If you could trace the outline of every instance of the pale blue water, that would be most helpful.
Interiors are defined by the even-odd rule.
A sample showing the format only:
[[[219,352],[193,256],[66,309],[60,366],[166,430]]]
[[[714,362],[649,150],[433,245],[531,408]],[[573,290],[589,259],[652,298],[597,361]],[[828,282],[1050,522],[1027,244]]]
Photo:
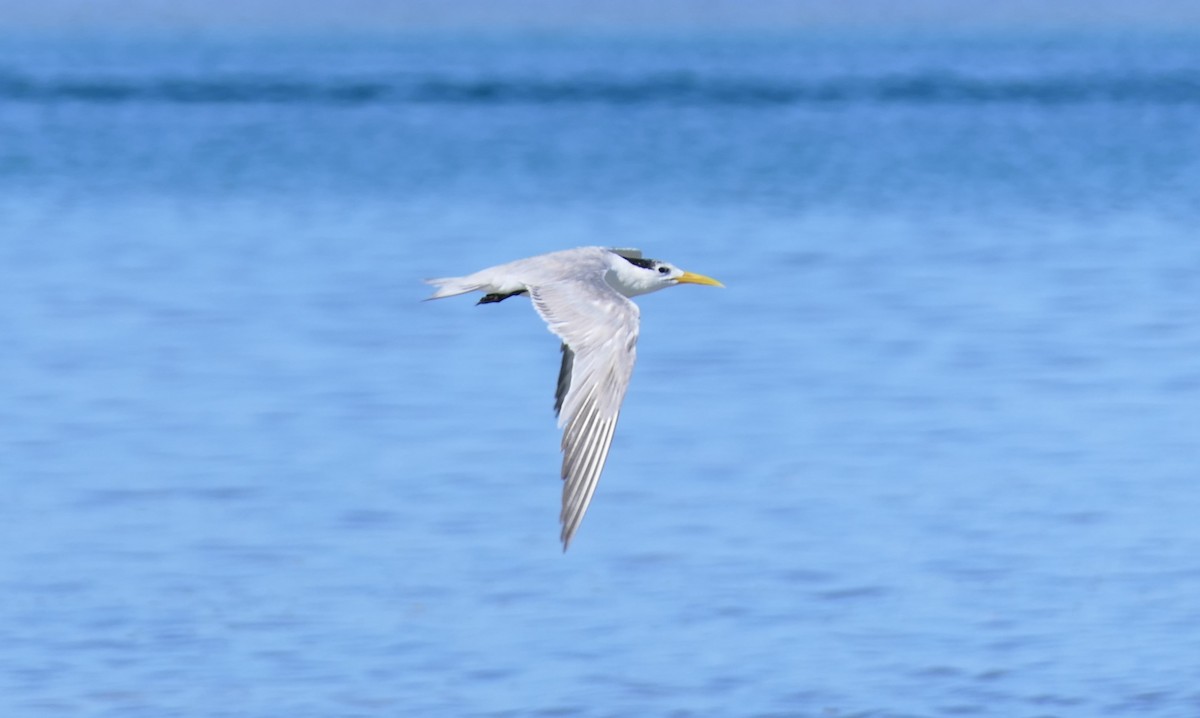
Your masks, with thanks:
[[[820,38],[774,38],[127,41],[6,40],[0,44],[0,337],[0,715],[9,716],[1126,716],[1200,716],[1200,38]],[[423,277],[462,273],[542,251],[587,244],[631,246],[727,282],[727,290],[682,287],[645,298],[638,367],[603,483],[569,554],[558,547],[558,437],[551,412],[558,345],[522,299],[478,308],[466,299],[423,304]]]

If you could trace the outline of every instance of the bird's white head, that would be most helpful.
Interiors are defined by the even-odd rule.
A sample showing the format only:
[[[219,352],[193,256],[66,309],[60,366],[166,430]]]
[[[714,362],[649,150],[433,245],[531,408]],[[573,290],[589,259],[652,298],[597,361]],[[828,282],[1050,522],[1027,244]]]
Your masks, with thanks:
[[[613,271],[609,273],[609,283],[625,296],[630,297],[653,292],[674,285],[688,283],[724,287],[722,283],[709,277],[685,271],[665,261],[620,255],[615,255],[620,258],[612,263]]]

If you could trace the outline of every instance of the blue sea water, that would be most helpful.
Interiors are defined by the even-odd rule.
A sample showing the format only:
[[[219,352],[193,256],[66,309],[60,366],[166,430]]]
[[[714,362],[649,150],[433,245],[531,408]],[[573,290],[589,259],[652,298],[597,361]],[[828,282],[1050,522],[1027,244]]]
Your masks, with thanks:
[[[1200,703],[1200,38],[1184,36],[785,36],[130,39],[0,40],[0,689],[3,716],[973,716],[1198,716]],[[552,410],[558,344],[522,299],[477,308],[466,297],[425,304],[422,277],[452,275],[553,249],[594,244],[631,247],[725,281],[728,289],[681,287],[643,298],[639,362],[600,490],[568,554],[558,548],[558,437]]]

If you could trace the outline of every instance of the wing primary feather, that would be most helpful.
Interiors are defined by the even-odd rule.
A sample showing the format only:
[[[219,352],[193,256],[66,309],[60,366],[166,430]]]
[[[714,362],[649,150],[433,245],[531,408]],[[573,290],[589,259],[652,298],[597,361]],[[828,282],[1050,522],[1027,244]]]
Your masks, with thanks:
[[[600,473],[603,465],[597,466],[597,458],[602,454],[606,438],[611,436],[609,430],[611,425],[609,421],[601,421],[595,426],[593,433],[589,436],[573,472],[571,483],[575,485],[566,487],[570,489],[569,503],[574,506],[585,492],[587,487],[591,482],[587,479]]]
[[[576,486],[569,500],[564,498],[561,539],[563,543],[563,550],[566,551],[594,496],[596,486],[605,464],[611,445],[617,421],[615,416],[612,420],[605,420],[597,433],[595,445],[592,450],[593,454],[585,472],[576,478]]]
[[[585,455],[588,447],[595,436],[595,427],[598,413],[590,404],[580,411],[582,416],[586,412],[586,418],[582,425],[576,429],[569,426],[565,433],[563,445],[564,457],[562,469],[562,475],[565,480],[569,480],[574,475],[581,465],[581,460]]]
[[[604,422],[599,422],[578,440],[573,443],[564,459],[562,470],[562,478],[567,482],[564,488],[564,504],[572,500],[580,488],[582,483],[577,479],[587,468],[603,433]]]

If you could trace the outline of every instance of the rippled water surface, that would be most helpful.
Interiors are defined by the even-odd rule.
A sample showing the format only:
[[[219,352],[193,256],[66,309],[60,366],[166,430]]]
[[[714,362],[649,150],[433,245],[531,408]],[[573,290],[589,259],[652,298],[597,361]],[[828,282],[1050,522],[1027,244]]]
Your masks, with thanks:
[[[1186,38],[779,39],[523,39],[0,42],[0,482],[0,712],[7,716],[960,716],[1200,716],[1200,238],[1200,42]],[[630,246],[725,281],[727,290],[681,287],[644,298],[639,362],[604,480],[569,553],[558,547],[558,438],[552,411],[558,345],[523,299],[478,308],[467,298],[425,304],[422,277],[458,274],[543,251],[588,244]]]

